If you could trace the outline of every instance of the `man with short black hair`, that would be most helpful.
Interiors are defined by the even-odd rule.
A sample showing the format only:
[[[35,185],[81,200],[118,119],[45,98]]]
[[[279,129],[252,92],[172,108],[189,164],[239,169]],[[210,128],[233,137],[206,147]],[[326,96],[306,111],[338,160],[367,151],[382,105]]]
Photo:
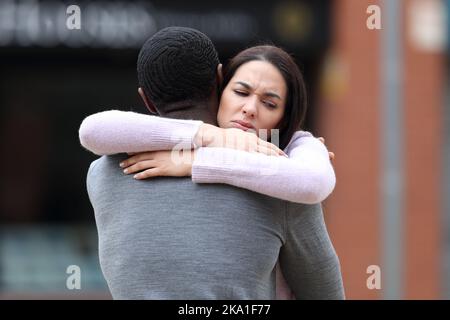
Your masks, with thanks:
[[[218,104],[218,83],[220,82],[221,70],[218,54],[211,40],[202,33],[194,29],[170,27],[161,30],[145,42],[139,53],[137,63],[137,73],[139,85],[139,93],[150,112],[155,113],[165,117],[185,119],[187,114],[193,119],[205,119],[207,123],[216,123],[216,119]]]

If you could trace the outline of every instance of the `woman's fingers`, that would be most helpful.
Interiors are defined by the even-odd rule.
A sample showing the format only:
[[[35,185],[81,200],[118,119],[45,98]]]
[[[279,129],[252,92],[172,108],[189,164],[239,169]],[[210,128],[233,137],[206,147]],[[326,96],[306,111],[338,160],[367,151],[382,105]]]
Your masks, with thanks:
[[[148,169],[135,175],[134,176],[135,179],[140,180],[141,180],[153,177],[161,176],[161,171],[158,169],[160,168],[150,168],[152,169]]]
[[[249,140],[247,146],[245,150],[249,152],[256,152],[265,154],[271,156],[287,156],[284,152],[275,145],[260,138],[254,135],[250,135],[252,136],[248,136]]]
[[[143,152],[145,153],[140,153],[133,156],[125,160],[120,163],[120,167],[125,168],[135,164],[136,163],[137,163],[144,160],[149,160],[153,159],[153,155],[152,157],[153,152]]]
[[[259,138],[258,139],[258,144],[261,145],[265,146],[265,147],[270,149],[274,151],[276,154],[286,156],[287,158],[287,155],[282,150],[272,143],[266,141]]]
[[[335,156],[336,155],[332,152],[329,152],[329,156],[330,160],[334,160]]]
[[[280,155],[287,156],[282,150],[275,145],[260,138],[255,134],[248,131],[246,132],[239,129],[233,128],[224,129],[224,142],[223,147],[228,148],[239,150],[243,150],[249,152],[254,152],[263,153],[267,155]],[[259,148],[260,146],[265,147],[260,149]],[[214,146],[221,146],[220,144]]]
[[[135,155],[137,156],[133,156],[123,161],[119,164],[121,166],[119,167],[125,168],[130,166],[138,162],[139,161],[138,159],[140,155]]]
[[[329,158],[330,160],[334,160],[335,156],[335,154],[333,152],[329,152]],[[320,140],[325,146],[325,139],[322,137],[318,137],[319,142]]]
[[[155,166],[155,161],[153,160],[143,160],[145,161],[140,161],[124,169],[123,171],[125,174],[129,174],[141,171],[147,169],[156,167]]]
[[[270,156],[281,156],[281,154],[280,154],[275,150],[262,145],[258,145],[257,150],[258,153],[261,153]]]

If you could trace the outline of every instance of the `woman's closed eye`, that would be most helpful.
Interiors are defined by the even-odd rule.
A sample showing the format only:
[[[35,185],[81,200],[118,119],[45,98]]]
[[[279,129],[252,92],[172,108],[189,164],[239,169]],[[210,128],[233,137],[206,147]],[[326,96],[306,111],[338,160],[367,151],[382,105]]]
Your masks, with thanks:
[[[276,104],[270,101],[266,100],[262,100],[262,103],[268,107],[272,109],[274,109],[278,106]],[[233,90],[235,94],[239,95],[237,96],[241,96],[245,97],[249,95],[249,93],[245,91],[239,90]]]
[[[248,92],[240,90],[234,90],[235,94],[236,94],[240,96],[248,96]]]
[[[261,101],[263,102],[263,104],[272,109],[274,109],[278,106],[277,105],[270,101],[265,100]]]

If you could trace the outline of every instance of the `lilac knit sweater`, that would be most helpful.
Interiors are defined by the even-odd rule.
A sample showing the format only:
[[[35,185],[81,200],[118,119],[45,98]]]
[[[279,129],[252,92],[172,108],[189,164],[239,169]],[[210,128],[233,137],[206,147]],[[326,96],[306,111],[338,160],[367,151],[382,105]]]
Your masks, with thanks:
[[[297,131],[284,151],[290,158],[270,156],[225,148],[219,148],[199,147],[192,168],[192,181],[198,183],[224,183],[288,201],[300,203],[311,204],[322,202],[333,191],[336,181],[334,170],[330,162],[328,152],[325,146],[308,132],[302,131]],[[175,147],[196,147],[193,141],[195,136],[202,121],[190,120],[179,120],[121,111],[111,110],[89,116],[82,122],[79,132],[80,141],[83,147],[98,155],[107,155],[111,154],[161,150],[170,150]]]

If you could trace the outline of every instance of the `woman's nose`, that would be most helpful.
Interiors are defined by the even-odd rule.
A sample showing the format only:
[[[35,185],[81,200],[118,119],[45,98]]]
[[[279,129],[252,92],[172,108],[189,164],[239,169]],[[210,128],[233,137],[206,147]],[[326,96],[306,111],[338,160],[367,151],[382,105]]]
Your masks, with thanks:
[[[247,117],[255,117],[257,112],[257,99],[254,97],[250,97],[243,106],[242,111]]]

